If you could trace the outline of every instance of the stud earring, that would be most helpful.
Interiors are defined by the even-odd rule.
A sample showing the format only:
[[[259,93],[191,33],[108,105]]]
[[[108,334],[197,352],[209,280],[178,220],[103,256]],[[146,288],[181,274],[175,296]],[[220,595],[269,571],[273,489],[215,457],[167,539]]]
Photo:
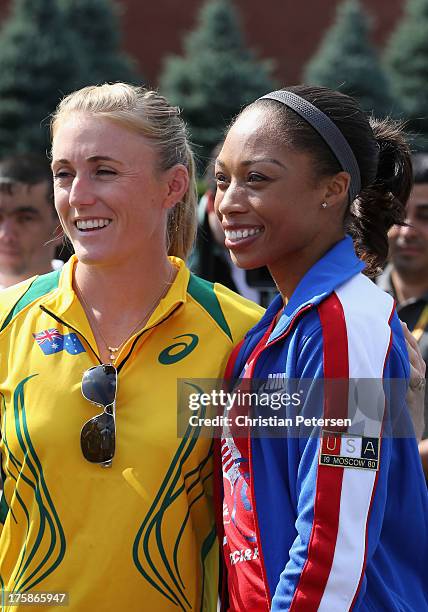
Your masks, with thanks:
[[[327,208],[328,204],[325,202],[324,201],[321,205],[323,209],[324,207],[324,209]]]

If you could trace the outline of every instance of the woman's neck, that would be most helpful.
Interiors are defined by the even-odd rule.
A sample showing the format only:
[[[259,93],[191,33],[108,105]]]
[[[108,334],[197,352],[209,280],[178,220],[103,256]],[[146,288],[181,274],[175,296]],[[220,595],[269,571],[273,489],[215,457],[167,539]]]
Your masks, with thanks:
[[[141,259],[135,262],[112,266],[98,266],[77,262],[73,282],[75,292],[85,312],[96,342],[99,356],[103,362],[114,362],[125,342],[136,333],[143,329],[158,304],[168,291],[175,278],[176,270],[165,255],[165,257]]]
[[[92,308],[103,313],[125,311],[141,310],[151,302],[170,279],[172,266],[166,255],[161,258],[148,257],[124,263],[119,263],[115,265],[93,265],[77,262],[74,274],[74,283],[83,295],[86,301]]]
[[[302,279],[312,266],[323,257],[328,250],[343,237],[339,235],[336,240],[324,241],[317,246],[313,244],[294,253],[289,253],[286,258],[283,258],[278,262],[268,266],[270,272],[282,296],[285,305],[288,303],[295,290]]]

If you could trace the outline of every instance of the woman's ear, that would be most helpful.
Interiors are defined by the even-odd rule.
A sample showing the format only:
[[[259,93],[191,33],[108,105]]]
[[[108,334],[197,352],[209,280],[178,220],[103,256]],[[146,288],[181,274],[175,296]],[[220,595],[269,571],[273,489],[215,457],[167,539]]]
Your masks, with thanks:
[[[351,181],[349,173],[342,171],[330,178],[326,186],[326,190],[324,199],[327,203],[329,207],[337,207],[347,203],[348,199],[348,193]]]
[[[165,199],[164,207],[167,209],[174,207],[177,203],[181,201],[189,188],[189,176],[188,169],[182,164],[178,164],[166,171],[166,178],[168,189],[167,195]]]

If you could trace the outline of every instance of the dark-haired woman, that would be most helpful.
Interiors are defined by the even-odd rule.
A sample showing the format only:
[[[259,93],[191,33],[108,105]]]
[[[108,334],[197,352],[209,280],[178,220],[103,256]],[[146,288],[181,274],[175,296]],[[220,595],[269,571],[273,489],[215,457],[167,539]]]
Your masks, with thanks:
[[[244,109],[229,130],[216,164],[217,191],[216,209],[225,230],[225,242],[236,265],[248,269],[267,265],[281,292],[260,322],[247,336],[228,364],[232,377],[264,380],[264,392],[277,388],[280,380],[294,381],[306,391],[298,414],[321,419],[296,433],[297,422],[291,410],[290,432],[278,437],[264,437],[260,423],[248,428],[248,435],[233,431],[222,439],[224,549],[230,610],[277,610],[339,612],[348,610],[393,611],[427,610],[428,526],[427,494],[415,440],[401,391],[410,371],[403,335],[392,300],[369,279],[387,255],[387,230],[401,220],[412,182],[409,150],[397,125],[368,119],[352,98],[327,89],[300,86],[266,95]],[[325,382],[316,389],[303,385],[305,380]],[[367,382],[351,392],[352,383],[363,378]]]

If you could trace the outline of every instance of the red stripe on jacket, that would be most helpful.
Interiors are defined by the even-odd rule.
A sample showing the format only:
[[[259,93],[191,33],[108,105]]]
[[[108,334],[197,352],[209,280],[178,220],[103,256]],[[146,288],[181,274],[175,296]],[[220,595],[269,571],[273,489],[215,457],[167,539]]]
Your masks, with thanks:
[[[315,497],[313,526],[308,547],[308,555],[290,607],[290,612],[316,612],[321,601],[333,563],[339,523],[340,505],[344,467],[318,466]],[[334,293],[317,307],[321,323],[323,336],[323,365],[325,382],[324,397],[324,418],[344,418],[348,417],[347,384],[349,376],[348,343],[345,318],[342,306],[336,294]],[[329,385],[329,380],[340,380]]]

